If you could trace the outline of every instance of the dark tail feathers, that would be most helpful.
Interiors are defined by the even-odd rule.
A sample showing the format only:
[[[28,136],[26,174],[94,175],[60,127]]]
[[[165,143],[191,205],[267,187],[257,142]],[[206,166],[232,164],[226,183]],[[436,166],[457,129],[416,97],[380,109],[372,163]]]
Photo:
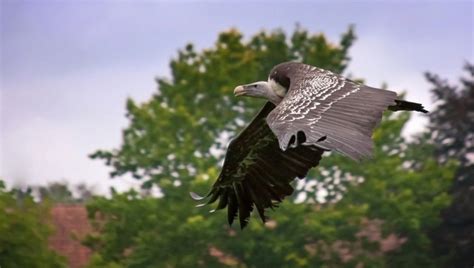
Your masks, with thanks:
[[[427,113],[428,111],[424,109],[423,105],[418,103],[411,102],[400,100],[395,100],[396,104],[388,107],[389,110],[394,111],[401,111],[399,110],[408,111],[416,111],[424,113]]]

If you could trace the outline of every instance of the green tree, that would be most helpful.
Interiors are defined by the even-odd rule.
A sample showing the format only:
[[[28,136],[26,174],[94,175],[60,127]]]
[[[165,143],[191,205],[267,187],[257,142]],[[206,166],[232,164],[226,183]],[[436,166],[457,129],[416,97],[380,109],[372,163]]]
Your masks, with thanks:
[[[467,267],[474,264],[474,217],[474,97],[474,65],[467,63],[464,68],[468,75],[460,79],[459,86],[452,85],[438,76],[430,73],[426,73],[426,78],[432,85],[432,93],[438,105],[429,116],[430,122],[429,127],[431,131],[430,138],[436,146],[435,155],[441,163],[453,158],[459,161],[459,165],[451,191],[453,198],[453,204],[442,212],[443,223],[433,234],[434,244],[438,253],[444,255],[451,256],[450,267]]]
[[[144,180],[143,187],[150,187],[156,182],[166,195],[174,195],[175,189],[172,182],[179,181],[186,189],[199,173],[208,174],[211,170],[215,171],[223,155],[214,152],[225,149],[228,139],[224,138],[231,136],[252,118],[264,102],[253,99],[238,99],[233,97],[232,93],[234,86],[242,83],[266,79],[269,71],[273,66],[283,61],[301,59],[306,62],[339,72],[343,71],[348,61],[347,50],[355,38],[352,29],[343,35],[340,44],[330,44],[322,34],[310,36],[304,29],[297,29],[291,37],[291,47],[285,34],[281,30],[270,33],[262,32],[256,35],[248,42],[243,43],[241,33],[233,30],[220,34],[214,48],[197,53],[191,43],[178,52],[178,58],[171,61],[172,79],[157,79],[158,89],[149,101],[138,105],[131,98],[127,102],[127,115],[131,124],[123,133],[123,144],[119,150],[98,151],[91,157],[103,159],[115,169],[111,175],[116,176],[129,173],[138,179]]]
[[[40,186],[32,187],[33,192],[38,193],[40,200],[47,200],[51,202],[67,204],[68,203],[83,203],[90,199],[93,195],[93,189],[89,187],[85,184],[80,184],[73,186],[68,185],[68,183],[64,182],[52,182],[45,186]],[[76,191],[75,192],[77,196],[74,196],[72,191]]]
[[[49,248],[48,243],[48,238],[52,231],[52,228],[48,219],[45,215],[48,215],[50,207],[47,203],[35,203],[28,191],[15,190],[7,191],[2,181],[0,179],[0,267],[5,268],[42,267],[66,267],[65,260]]]
[[[120,194],[113,192],[112,199],[98,198],[88,205],[90,216],[99,231],[84,242],[96,251],[90,267],[187,267],[191,266],[210,267],[234,266],[247,267],[352,267],[362,263],[366,267],[409,267],[432,266],[436,264],[426,232],[438,224],[438,212],[450,202],[446,190],[455,167],[450,161],[438,166],[433,155],[433,147],[425,144],[410,146],[401,136],[400,132],[409,117],[405,112],[395,115],[388,113],[374,136],[377,146],[373,159],[359,164],[335,154],[322,159],[321,167],[311,172],[306,180],[298,185],[296,199],[305,201],[300,203],[287,201],[274,213],[270,212],[271,221],[264,225],[254,218],[243,233],[227,226],[223,212],[207,213],[207,208],[195,208],[188,196],[189,191],[205,192],[217,176],[227,141],[248,122],[263,102],[255,99],[238,99],[231,96],[234,85],[265,79],[273,65],[288,60],[298,60],[338,72],[343,72],[349,60],[348,50],[355,38],[352,27],[344,34],[339,44],[329,43],[322,34],[314,35],[299,27],[289,38],[282,31],[262,32],[243,42],[240,32],[232,30],[220,34],[214,47],[200,52],[195,51],[192,45],[187,45],[171,63],[172,77],[157,79],[158,89],[149,101],[137,104],[131,100],[127,100],[127,115],[131,124],[123,131],[123,144],[119,149],[97,151],[91,157],[104,160],[113,169],[112,176],[130,174],[141,181],[144,188],[159,187],[165,196],[158,198],[141,195],[134,191]]]

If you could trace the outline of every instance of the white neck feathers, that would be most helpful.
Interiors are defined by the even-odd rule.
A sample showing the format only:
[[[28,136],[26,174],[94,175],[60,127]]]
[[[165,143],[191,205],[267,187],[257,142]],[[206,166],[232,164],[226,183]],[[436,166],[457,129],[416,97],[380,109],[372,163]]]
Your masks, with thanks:
[[[271,90],[278,96],[282,98],[286,95],[287,91],[282,85],[278,84],[275,80],[271,79],[269,79],[268,82],[268,84]]]

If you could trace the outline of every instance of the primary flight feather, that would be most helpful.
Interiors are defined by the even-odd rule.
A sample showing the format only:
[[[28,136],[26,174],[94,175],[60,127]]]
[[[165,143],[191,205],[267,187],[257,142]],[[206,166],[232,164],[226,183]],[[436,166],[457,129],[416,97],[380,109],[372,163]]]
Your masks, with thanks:
[[[203,198],[192,192],[191,197],[197,200],[208,198],[206,204],[217,202],[216,210],[227,208],[229,225],[238,216],[241,228],[246,226],[254,206],[264,223],[266,219],[265,209],[274,207],[294,191],[290,184],[296,177],[304,178],[310,169],[318,165],[324,151],[336,151],[356,160],[371,156],[373,145],[371,137],[373,130],[381,120],[383,111],[389,109],[394,111],[403,110],[426,112],[421,104],[398,100],[395,92],[373,88],[357,83],[332,72],[312,66],[295,62],[286,62],[276,66],[271,70],[268,80],[236,87],[233,93],[237,96],[247,96],[267,99],[268,101],[247,127],[235,138],[229,144],[221,173],[208,194]]]

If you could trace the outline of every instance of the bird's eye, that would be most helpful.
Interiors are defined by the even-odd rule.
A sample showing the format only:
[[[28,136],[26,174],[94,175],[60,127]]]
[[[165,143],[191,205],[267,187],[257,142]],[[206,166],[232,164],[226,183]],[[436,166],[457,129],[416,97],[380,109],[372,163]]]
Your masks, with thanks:
[[[254,88],[258,87],[256,86],[258,85],[253,85]]]

